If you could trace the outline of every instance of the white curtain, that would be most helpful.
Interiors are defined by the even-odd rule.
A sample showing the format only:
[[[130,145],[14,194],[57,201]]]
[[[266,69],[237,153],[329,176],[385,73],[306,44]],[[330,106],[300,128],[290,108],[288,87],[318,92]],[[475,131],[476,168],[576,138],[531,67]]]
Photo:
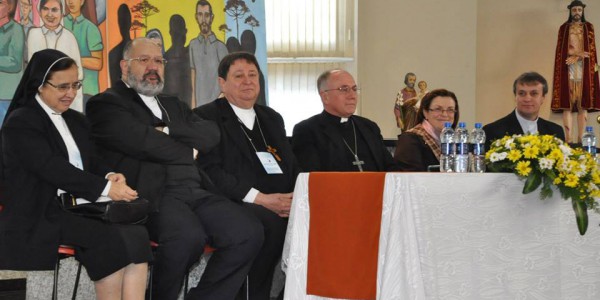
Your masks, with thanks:
[[[349,68],[349,64],[354,61],[354,14],[352,7],[353,0],[265,0],[267,39],[269,96],[269,105],[283,115],[288,135],[292,134],[293,126],[298,122],[320,112],[322,107],[316,86],[316,80],[320,73],[326,70],[336,68]]]

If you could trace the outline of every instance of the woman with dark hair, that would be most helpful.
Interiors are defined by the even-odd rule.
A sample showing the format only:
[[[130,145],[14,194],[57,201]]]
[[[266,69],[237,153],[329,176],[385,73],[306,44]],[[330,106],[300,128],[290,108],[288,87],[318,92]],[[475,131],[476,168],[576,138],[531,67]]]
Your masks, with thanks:
[[[23,270],[52,270],[57,260],[57,250],[60,243],[74,246],[77,260],[81,262],[95,286],[97,299],[144,299],[147,271],[147,263],[151,258],[148,235],[143,225],[117,225],[73,214],[62,209],[56,196],[66,195],[76,197],[77,202],[113,200],[131,201],[137,197],[137,192],[127,186],[124,175],[110,172],[95,155],[88,124],[83,115],[69,108],[81,86],[75,61],[60,51],[47,49],[34,53],[18,86],[9,108],[0,133],[2,146],[2,196],[0,202],[0,269]]]
[[[439,158],[441,153],[439,136],[446,122],[451,122],[454,129],[459,119],[459,107],[457,99],[453,92],[443,89],[437,89],[428,93],[423,97],[417,116],[417,125],[413,128],[399,135],[394,156],[394,160],[398,162],[402,171],[426,171],[429,165],[439,165]]]

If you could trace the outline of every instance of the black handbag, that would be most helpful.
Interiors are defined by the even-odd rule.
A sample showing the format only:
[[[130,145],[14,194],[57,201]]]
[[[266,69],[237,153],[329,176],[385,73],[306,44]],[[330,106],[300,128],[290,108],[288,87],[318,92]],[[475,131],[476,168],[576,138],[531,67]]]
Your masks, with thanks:
[[[57,197],[62,208],[66,211],[80,216],[98,219],[108,223],[125,224],[141,224],[146,221],[150,206],[148,200],[143,198],[138,198],[131,201],[113,201],[86,203],[77,205],[75,196],[65,193],[64,193]]]

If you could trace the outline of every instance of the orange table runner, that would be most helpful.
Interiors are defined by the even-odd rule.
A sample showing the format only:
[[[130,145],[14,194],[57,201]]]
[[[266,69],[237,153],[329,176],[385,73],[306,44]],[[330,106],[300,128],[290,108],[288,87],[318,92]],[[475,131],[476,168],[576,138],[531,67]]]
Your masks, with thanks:
[[[307,294],[335,298],[362,299],[376,299],[378,250],[385,172],[352,173],[328,172],[326,173],[310,173],[309,183],[310,220],[307,271]]]

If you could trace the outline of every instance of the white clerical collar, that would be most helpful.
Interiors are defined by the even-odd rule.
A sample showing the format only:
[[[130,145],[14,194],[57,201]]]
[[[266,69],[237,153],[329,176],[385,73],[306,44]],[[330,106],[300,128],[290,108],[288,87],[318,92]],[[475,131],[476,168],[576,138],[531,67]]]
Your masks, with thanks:
[[[41,98],[39,94],[37,94],[36,93],[35,98],[38,103],[48,115],[52,118],[52,115],[61,115],[61,113],[56,112],[45,103]]]
[[[252,107],[248,109],[241,108],[234,105],[228,102],[231,107],[238,118],[245,126],[251,130],[252,130],[255,122],[256,114],[254,108]]]
[[[147,107],[152,111],[153,115],[160,119],[162,119],[162,112],[159,105],[158,101],[155,96],[150,96],[144,95],[140,93],[137,93]],[[122,80],[125,85],[129,88],[131,88],[131,87],[128,83],[123,80]]]
[[[340,123],[346,123],[349,119],[350,118],[341,117],[340,119]]]
[[[520,115],[517,110],[515,110],[515,114],[520,125],[522,129],[525,134],[533,134],[538,133],[537,120],[538,122],[539,117],[532,121],[525,118]]]
[[[58,35],[60,34],[63,28],[63,27],[60,23],[57,28],[53,30],[48,28],[44,26],[41,27],[42,32],[45,36],[48,32],[52,32]]]

